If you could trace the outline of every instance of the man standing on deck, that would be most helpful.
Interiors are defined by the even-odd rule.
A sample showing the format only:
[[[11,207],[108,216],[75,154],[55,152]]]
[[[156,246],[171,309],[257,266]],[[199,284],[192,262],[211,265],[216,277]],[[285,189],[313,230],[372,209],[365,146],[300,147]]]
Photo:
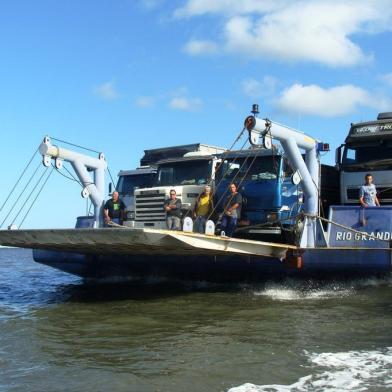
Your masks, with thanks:
[[[205,234],[206,224],[207,220],[213,211],[213,196],[211,192],[211,185],[206,185],[203,192],[199,196],[196,201],[193,212],[193,217],[195,218],[194,225],[194,232]]]
[[[123,220],[124,216],[125,206],[124,202],[119,198],[119,194],[118,191],[114,191],[112,195],[112,198],[107,201],[104,206],[104,218],[105,224],[107,224],[111,221],[117,224],[122,225]]]
[[[166,212],[166,225],[169,230],[181,230],[181,206],[182,204],[181,199],[176,198],[176,193],[175,189],[170,189],[170,198],[164,202],[164,209]]]
[[[362,207],[373,207],[378,206],[379,208],[380,204],[379,201],[377,197],[377,193],[375,185],[373,183],[373,178],[371,174],[366,174],[365,179],[365,184],[361,186],[359,193],[359,201]]]
[[[221,232],[225,232],[225,236],[232,237],[236,228],[238,219],[240,218],[242,201],[242,196],[237,190],[237,185],[234,183],[230,183],[230,193],[227,197],[225,201],[224,210],[223,216],[221,222]]]

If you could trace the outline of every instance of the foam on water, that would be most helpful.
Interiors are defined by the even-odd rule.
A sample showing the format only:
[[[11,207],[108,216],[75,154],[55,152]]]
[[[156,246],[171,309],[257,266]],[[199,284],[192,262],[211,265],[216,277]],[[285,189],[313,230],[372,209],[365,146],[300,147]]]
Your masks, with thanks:
[[[255,291],[253,295],[269,297],[274,300],[283,301],[311,300],[315,300],[337,298],[343,298],[351,295],[355,292],[355,288],[350,285],[332,285],[334,284],[320,286],[291,284],[287,285],[277,284],[267,284],[263,290]]]
[[[345,298],[358,293],[361,289],[384,286],[392,287],[392,276],[391,275],[381,278],[375,278],[360,279],[348,281],[326,282],[291,280],[289,279],[283,282],[274,282],[266,283],[264,287],[253,291],[253,295],[268,297],[274,300],[281,301],[316,300],[339,298]]]
[[[379,388],[392,388],[392,346],[385,349],[377,351],[354,351],[335,353],[324,353],[318,354],[305,352],[311,365],[315,370],[313,373],[300,378],[295,383],[288,385],[271,384],[269,385],[256,385],[248,383],[242,385],[231,389],[227,392],[294,392],[306,391],[319,392],[323,391],[338,392],[345,390],[356,391],[364,391]]]

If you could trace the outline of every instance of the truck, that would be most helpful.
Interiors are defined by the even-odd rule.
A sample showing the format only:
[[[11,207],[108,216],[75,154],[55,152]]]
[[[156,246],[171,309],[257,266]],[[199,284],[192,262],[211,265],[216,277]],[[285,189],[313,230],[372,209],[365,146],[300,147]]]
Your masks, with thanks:
[[[156,186],[136,189],[134,192],[135,202],[135,228],[145,228],[166,229],[166,214],[163,208],[164,201],[169,197],[170,189],[175,189],[178,197],[182,200],[182,214],[184,217],[191,214],[191,211],[197,198],[207,184],[212,185],[215,177],[215,173],[219,160],[218,155],[224,151],[224,148],[199,143],[193,145],[193,151],[187,151],[180,157],[162,159],[154,164],[157,170],[155,185]]]
[[[229,193],[229,186],[231,182],[236,182],[243,198],[243,202],[236,236],[255,239],[272,240],[283,242],[292,242],[293,238],[292,230],[297,216],[302,211],[304,200],[302,185],[296,181],[293,170],[283,152],[274,145],[272,149],[256,148],[225,153],[220,156],[222,163],[217,171],[215,181],[215,204],[218,215],[214,218],[218,221],[224,206],[224,201]],[[322,164],[321,169],[321,180],[318,186],[320,190],[319,195],[320,212],[327,217],[329,205],[339,202],[338,172],[334,166]]]
[[[134,227],[135,212],[134,199],[134,191],[139,188],[144,188],[153,186],[157,171],[155,167],[143,166],[133,170],[121,170],[118,175],[118,180],[116,188],[125,205],[125,209],[124,226]]]
[[[140,161],[140,165],[137,169],[129,170],[119,170],[116,188],[126,207],[125,212],[124,226],[135,227],[135,207],[134,190],[139,189],[151,188],[156,185],[157,181],[158,166],[158,162],[177,158],[182,158],[185,154],[208,151],[209,146],[197,143],[191,144],[157,148],[144,150],[144,154]],[[212,152],[220,151],[221,149],[212,148]]]
[[[364,182],[364,178],[367,173],[372,173],[378,193],[378,196],[382,204],[392,204],[392,112],[379,113],[376,120],[356,123],[352,123],[344,144],[337,148],[336,153],[336,165],[340,173],[340,190],[341,196],[340,200],[341,204],[358,204],[359,196],[359,188]]]

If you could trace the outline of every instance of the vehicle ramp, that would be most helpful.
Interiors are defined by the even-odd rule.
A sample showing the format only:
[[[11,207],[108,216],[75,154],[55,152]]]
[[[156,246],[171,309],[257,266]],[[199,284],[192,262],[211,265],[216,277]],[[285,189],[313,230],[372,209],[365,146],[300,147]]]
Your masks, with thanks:
[[[120,228],[84,229],[45,229],[23,230],[0,230],[0,245],[36,249],[53,250],[86,254],[115,254],[130,255],[134,254],[177,255],[191,254],[196,255],[212,255],[235,254],[285,259],[287,250],[297,248],[291,245],[215,236],[177,231],[150,229],[145,228],[141,229]]]

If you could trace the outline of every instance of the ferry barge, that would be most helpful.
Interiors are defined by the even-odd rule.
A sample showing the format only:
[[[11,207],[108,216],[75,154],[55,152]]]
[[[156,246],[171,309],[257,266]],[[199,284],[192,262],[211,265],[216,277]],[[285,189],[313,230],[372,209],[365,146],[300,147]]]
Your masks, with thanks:
[[[101,153],[97,159],[51,145],[51,139],[46,137],[40,147],[44,165],[49,166],[54,159],[56,169],[60,170],[64,161],[70,162],[83,186],[83,196],[90,198],[94,206],[94,216],[79,217],[75,229],[17,230],[0,230],[0,245],[33,249],[34,260],[38,262],[84,278],[97,279],[117,278],[136,279],[149,277],[171,279],[229,282],[258,281],[272,277],[307,276],[346,278],[361,275],[390,274],[392,259],[391,238],[392,228],[392,206],[362,208],[358,205],[345,203],[350,189],[359,189],[358,174],[354,176],[357,184],[351,184],[346,172],[355,173],[342,158],[341,150],[353,147],[361,149],[361,136],[367,141],[382,137],[388,149],[392,132],[392,116],[383,116],[376,121],[352,126],[348,140],[339,150],[337,176],[341,178],[340,189],[344,203],[333,206],[331,192],[325,201],[330,209],[328,219],[320,217],[320,206],[324,203],[321,184],[323,175],[331,177],[333,173],[321,170],[320,153],[330,149],[327,145],[301,132],[257,116],[258,111],[255,104],[251,115],[245,119],[243,133],[247,133],[251,148],[247,151],[238,153],[238,177],[220,175],[217,166],[228,165],[227,174],[236,156],[232,151],[210,151],[158,162],[150,172],[159,177],[164,168],[175,168],[183,162],[201,161],[210,175],[183,180],[181,184],[156,183],[148,188],[134,188],[133,210],[124,226],[103,227],[102,210],[104,199],[104,174],[107,162]],[[185,223],[183,231],[169,231],[163,228],[160,206],[155,206],[157,200],[165,197],[172,186],[184,197],[187,212],[205,183],[212,183],[217,194],[224,192],[228,182],[239,179],[241,192],[248,196],[244,216],[235,238],[222,237],[211,232],[204,234],[193,233]],[[248,157],[247,164],[260,161],[260,171],[256,173],[248,167],[246,173],[252,173],[250,177],[241,177],[241,168],[246,165],[244,155]],[[362,168],[389,170],[384,158],[380,167],[373,161],[371,167],[362,162]],[[266,196],[262,205],[257,204],[257,194]],[[267,171],[264,163],[268,166],[272,159],[275,165]],[[150,207],[155,213],[146,214]],[[272,141],[280,143],[279,149]],[[283,169],[286,164],[291,170]]]

